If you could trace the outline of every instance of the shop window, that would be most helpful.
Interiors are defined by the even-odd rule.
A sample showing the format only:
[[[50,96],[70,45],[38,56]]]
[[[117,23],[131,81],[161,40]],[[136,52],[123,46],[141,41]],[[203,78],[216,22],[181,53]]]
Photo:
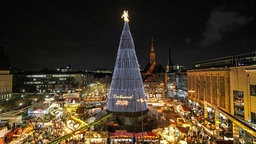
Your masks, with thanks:
[[[244,93],[243,91],[239,91],[235,90],[233,91],[234,101],[234,116],[244,119]]]
[[[252,112],[251,113],[251,122],[255,124],[256,124],[256,113]]]
[[[252,96],[256,96],[256,85],[250,85],[250,95]]]

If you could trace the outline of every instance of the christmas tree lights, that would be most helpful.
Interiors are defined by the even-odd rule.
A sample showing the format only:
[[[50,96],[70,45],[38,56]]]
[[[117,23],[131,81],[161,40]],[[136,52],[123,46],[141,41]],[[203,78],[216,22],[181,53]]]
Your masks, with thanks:
[[[124,24],[121,36],[118,50],[114,69],[110,89],[110,91],[108,95],[107,108],[108,111],[115,112],[127,113],[140,112],[148,110],[148,106],[146,100],[143,83],[138,62],[135,50],[134,42],[131,34],[128,22],[129,22],[128,18],[128,12],[124,13],[122,17],[124,18]]]

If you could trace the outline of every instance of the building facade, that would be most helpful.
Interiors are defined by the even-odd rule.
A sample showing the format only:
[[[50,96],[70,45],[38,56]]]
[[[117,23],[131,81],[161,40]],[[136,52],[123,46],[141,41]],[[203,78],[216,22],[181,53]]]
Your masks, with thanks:
[[[13,76],[11,75],[9,70],[0,70],[0,100],[2,99],[6,99],[10,97],[12,92],[12,78]]]
[[[245,121],[250,122],[254,124],[256,124],[256,109],[255,104],[256,106],[256,67],[254,64],[253,66],[249,66],[233,67],[230,68],[230,94],[231,104],[230,102],[231,108],[231,112],[234,116],[239,118]]]
[[[196,115],[203,115],[204,118],[211,118],[214,120],[216,129],[215,134],[219,135],[220,126],[222,123],[222,118],[219,117],[225,117],[232,122],[232,127],[231,127],[234,139],[234,142],[238,142],[238,138],[247,137],[253,138],[256,134],[256,121],[255,117],[256,107],[255,109],[256,101],[256,88],[256,51],[251,53],[226,57],[203,61],[195,64],[193,69],[187,71],[188,89],[188,95],[189,101],[193,108]]]
[[[28,93],[35,92],[41,93],[46,92],[67,92],[68,90],[83,89],[87,86],[93,83],[98,82],[103,83],[108,85],[110,84],[112,72],[108,71],[103,71],[97,70],[99,71],[85,72],[63,72],[55,71],[50,73],[34,72],[33,73],[25,72],[12,74],[14,75],[13,86],[13,91],[17,93],[24,92]]]
[[[15,92],[24,92],[28,93],[32,92],[36,92],[40,93],[58,91],[66,91],[81,88],[83,85],[84,79],[83,81],[84,75],[81,73],[49,73],[45,74],[39,73],[27,73],[23,74],[15,74],[14,76],[15,80],[14,87]]]
[[[229,86],[230,82],[229,81],[229,70],[228,68],[220,69],[222,68],[219,68],[215,69],[211,69],[191,70],[187,71],[188,87],[188,93],[189,99],[193,100],[197,102],[203,106],[205,102],[206,102],[213,105],[213,106],[218,107],[225,110],[225,111],[230,112],[230,108],[229,99],[230,99]]]
[[[161,65],[156,62],[156,56],[153,43],[153,39],[151,43],[150,56],[149,62],[146,66],[142,72],[142,75],[144,84],[144,88],[146,95],[148,99],[153,99],[155,98],[160,99],[165,97],[165,88],[166,90],[165,81],[165,71]]]

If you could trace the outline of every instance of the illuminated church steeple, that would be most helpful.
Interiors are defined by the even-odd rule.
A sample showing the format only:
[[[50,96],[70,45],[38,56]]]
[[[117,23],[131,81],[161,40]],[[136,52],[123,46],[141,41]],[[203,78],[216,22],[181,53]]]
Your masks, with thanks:
[[[152,37],[151,44],[150,57],[150,64],[153,64],[151,63],[156,62],[156,58],[154,48],[153,38]]]

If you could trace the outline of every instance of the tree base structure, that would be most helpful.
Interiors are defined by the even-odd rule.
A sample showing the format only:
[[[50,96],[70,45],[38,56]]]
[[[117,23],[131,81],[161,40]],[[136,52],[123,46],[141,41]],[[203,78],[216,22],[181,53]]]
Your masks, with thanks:
[[[110,112],[114,114],[113,115],[109,120],[110,124],[105,126],[107,127],[106,129],[110,132],[114,132],[117,130],[125,130],[129,132],[135,132],[150,131],[156,127],[156,122],[152,120],[150,120],[148,114],[148,110],[137,113],[129,113],[131,114],[125,113],[116,113]]]

